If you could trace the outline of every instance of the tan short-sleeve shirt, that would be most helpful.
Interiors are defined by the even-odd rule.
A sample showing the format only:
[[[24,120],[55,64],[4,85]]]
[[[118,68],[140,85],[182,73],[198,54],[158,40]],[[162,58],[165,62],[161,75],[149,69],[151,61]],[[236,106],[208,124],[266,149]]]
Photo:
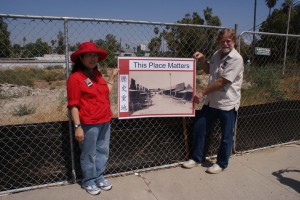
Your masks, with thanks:
[[[221,76],[231,82],[227,84],[224,87],[216,91],[206,95],[204,99],[204,104],[210,106],[210,107],[227,111],[233,109],[238,110],[240,105],[241,93],[241,88],[243,77],[244,65],[242,56],[234,48],[228,55],[221,59],[221,50],[216,51],[210,60],[209,67],[210,76],[209,78],[208,85],[212,83]]]

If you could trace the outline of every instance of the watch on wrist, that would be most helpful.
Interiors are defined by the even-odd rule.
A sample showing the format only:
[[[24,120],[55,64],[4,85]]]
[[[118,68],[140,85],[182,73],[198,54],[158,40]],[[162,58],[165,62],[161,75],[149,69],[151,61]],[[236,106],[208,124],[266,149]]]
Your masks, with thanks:
[[[75,124],[74,126],[76,130],[78,127],[81,127],[81,124]]]

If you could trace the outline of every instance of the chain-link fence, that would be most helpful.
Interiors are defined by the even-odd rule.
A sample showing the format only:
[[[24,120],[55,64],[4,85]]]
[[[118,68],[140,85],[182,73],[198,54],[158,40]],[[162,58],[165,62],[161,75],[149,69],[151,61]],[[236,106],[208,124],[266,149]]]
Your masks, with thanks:
[[[292,35],[257,32],[251,32],[247,31],[240,34],[239,39],[239,44],[240,52],[244,59],[245,64],[244,85],[242,92],[241,108],[239,114],[237,128],[236,143],[235,147],[237,151],[242,151],[270,146],[296,140],[299,140],[299,122],[300,118],[299,111],[300,107],[299,103],[300,97],[300,35]]]
[[[1,167],[0,176],[0,193],[23,190],[51,184],[60,184],[81,179],[79,160],[79,148],[73,137],[73,130],[67,113],[66,81],[70,69],[69,55],[76,49],[78,44],[84,41],[92,41],[109,52],[109,56],[98,68],[106,78],[111,74],[111,69],[117,67],[117,59],[118,55],[139,56],[172,57],[190,58],[195,51],[201,51],[209,58],[217,48],[217,33],[222,27],[214,27],[195,25],[98,19],[0,15],[0,105],[1,111],[0,134]],[[293,66],[289,60],[284,67],[281,59],[275,60],[254,54],[252,40],[257,44],[263,44],[260,40],[263,36],[251,40],[247,34],[241,34],[241,52],[245,60],[245,78],[242,94],[242,106],[239,112],[236,134],[235,151],[244,151],[299,140],[299,95],[300,91],[299,78],[299,49],[294,50],[288,45],[286,59],[293,59]],[[117,120],[117,88],[113,89],[111,100],[113,113],[110,156],[106,172],[107,175],[115,175],[132,172],[136,170],[146,170],[180,163],[189,157],[190,150],[191,130],[193,118],[152,118]],[[211,142],[207,149],[207,156],[216,154],[220,137],[220,129],[217,123],[210,138]],[[205,86],[207,77],[197,65],[197,88],[200,89]],[[268,48],[271,43],[267,38],[266,46],[258,45],[257,47]],[[289,42],[298,42],[289,38]]]

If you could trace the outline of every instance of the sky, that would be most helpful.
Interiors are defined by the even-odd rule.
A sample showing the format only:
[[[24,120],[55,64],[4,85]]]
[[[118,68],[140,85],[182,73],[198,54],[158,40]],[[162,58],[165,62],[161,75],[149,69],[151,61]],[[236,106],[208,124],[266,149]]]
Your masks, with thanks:
[[[184,14],[196,12],[203,18],[203,10],[207,7],[212,8],[213,15],[219,16],[223,27],[229,27],[233,28],[236,23],[238,26],[238,32],[247,31],[253,29],[254,13],[254,0],[180,0],[152,0],[148,1],[138,0],[107,0],[105,1],[95,0],[25,0],[0,0],[0,14],[32,15],[45,16],[72,17],[97,18],[106,19],[132,20],[137,21],[159,22],[168,23],[175,23],[186,15]],[[257,0],[256,19],[256,25],[257,25],[264,21],[268,16],[269,10],[265,3],[265,0]],[[284,0],[278,0],[275,8],[280,8]]]

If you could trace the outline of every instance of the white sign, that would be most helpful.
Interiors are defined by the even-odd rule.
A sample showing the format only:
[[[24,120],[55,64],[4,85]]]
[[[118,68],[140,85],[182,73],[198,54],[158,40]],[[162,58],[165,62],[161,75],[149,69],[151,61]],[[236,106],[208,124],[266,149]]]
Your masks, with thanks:
[[[267,48],[255,47],[255,54],[258,55],[265,55],[270,56],[271,55],[271,51],[270,48]]]
[[[195,84],[196,60],[192,58],[171,58],[149,57],[119,57],[118,60],[119,74],[118,101],[119,105],[118,107],[119,119],[151,117],[162,117],[195,116],[194,104],[192,102],[195,89]]]

